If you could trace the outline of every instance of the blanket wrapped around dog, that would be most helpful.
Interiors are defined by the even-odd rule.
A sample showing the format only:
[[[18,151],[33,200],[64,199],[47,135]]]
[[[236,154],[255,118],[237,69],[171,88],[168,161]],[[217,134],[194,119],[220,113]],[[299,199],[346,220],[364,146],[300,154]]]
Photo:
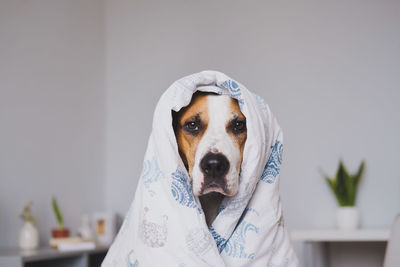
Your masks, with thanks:
[[[121,228],[102,265],[103,267],[114,266],[242,266],[298,266],[298,262],[290,243],[284,224],[279,194],[279,173],[282,160],[282,131],[271,111],[262,98],[250,92],[242,85],[222,73],[214,71],[204,71],[183,78],[173,83],[161,97],[156,107],[153,120],[153,126],[144,160],[143,168],[134,199]],[[200,90],[229,95],[237,100],[247,121],[247,139],[244,150],[238,193],[232,197],[225,197],[220,207],[219,212],[212,226],[208,227],[198,198],[194,196],[187,172],[180,157],[172,124],[171,110],[178,111],[190,103],[192,95],[201,86]]]

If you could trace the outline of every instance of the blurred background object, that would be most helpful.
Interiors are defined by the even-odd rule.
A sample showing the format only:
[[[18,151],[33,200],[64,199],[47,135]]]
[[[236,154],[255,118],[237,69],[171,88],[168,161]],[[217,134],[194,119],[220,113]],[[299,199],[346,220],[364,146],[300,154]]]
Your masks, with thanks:
[[[386,250],[384,263],[383,267],[396,267],[399,265],[400,261],[400,253],[399,255],[400,247],[400,214],[398,214],[395,219],[391,229],[391,234],[388,245]]]
[[[131,203],[140,172],[155,105],[166,87],[178,78],[204,69],[216,69],[236,78],[267,101],[283,128],[285,140],[284,156],[281,171],[281,191],[286,223],[290,229],[326,229],[335,227],[336,206],[318,169],[334,174],[337,159],[342,157],[350,171],[358,168],[359,159],[364,158],[368,164],[357,198],[357,207],[362,213],[362,227],[388,229],[400,208],[400,174],[397,168],[400,148],[400,89],[400,30],[400,2],[388,0],[322,1],[306,0],[293,2],[271,1],[164,1],[84,0],[80,1],[24,0],[2,0],[0,7],[0,248],[17,247],[20,225],[14,221],[27,201],[34,200],[42,246],[50,237],[50,228],[57,223],[47,200],[54,194],[61,201],[66,224],[73,232],[79,228],[81,214],[99,211],[114,212],[123,217]],[[369,243],[334,244],[330,246],[331,266],[382,266],[385,242]],[[301,257],[302,244],[298,248]]]
[[[360,216],[358,208],[356,206],[356,198],[358,190],[358,187],[361,181],[364,171],[365,163],[366,162],[362,161],[357,172],[351,175],[347,170],[342,160],[340,160],[338,169],[334,177],[330,178],[329,176],[325,175],[325,179],[327,182],[339,205],[336,212],[336,226],[340,229],[357,229],[360,225]]]
[[[39,247],[39,233],[35,224],[36,220],[32,213],[31,209],[34,202],[30,201],[24,208],[22,213],[20,216],[24,223],[20,230],[19,235],[19,247],[23,250],[30,250],[35,249]]]

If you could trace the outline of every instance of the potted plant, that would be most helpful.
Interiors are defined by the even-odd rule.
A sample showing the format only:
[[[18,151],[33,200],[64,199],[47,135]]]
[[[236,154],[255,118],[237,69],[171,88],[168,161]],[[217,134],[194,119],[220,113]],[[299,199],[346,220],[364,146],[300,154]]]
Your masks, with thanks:
[[[38,248],[39,244],[39,234],[37,229],[35,225],[36,220],[34,216],[32,215],[31,211],[31,207],[33,203],[31,200],[24,208],[22,213],[20,216],[24,223],[20,231],[19,236],[19,245],[21,249],[26,250],[30,250]]]
[[[63,217],[56,200],[54,196],[52,199],[52,204],[53,210],[55,214],[58,225],[58,228],[56,229],[52,229],[52,237],[54,238],[58,238],[69,237],[69,229],[65,228],[64,229],[63,221]]]
[[[357,190],[361,180],[364,172],[365,163],[366,162],[362,161],[359,167],[357,172],[354,174],[350,174],[347,170],[342,161],[340,160],[338,169],[335,176],[331,178],[326,175],[325,174],[325,178],[327,182],[335,196],[338,203],[339,207],[336,213],[336,221],[338,229],[356,229],[359,225],[360,218],[359,211],[355,206],[356,202]]]

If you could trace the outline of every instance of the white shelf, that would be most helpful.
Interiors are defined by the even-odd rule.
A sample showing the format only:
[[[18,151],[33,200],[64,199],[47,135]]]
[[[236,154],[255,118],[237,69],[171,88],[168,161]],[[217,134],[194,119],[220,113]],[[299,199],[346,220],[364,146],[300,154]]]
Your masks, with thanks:
[[[293,241],[310,242],[372,242],[381,241],[383,242],[388,241],[390,234],[390,229],[365,229],[349,230],[327,229],[310,229],[308,230],[295,230],[291,232],[291,237]]]

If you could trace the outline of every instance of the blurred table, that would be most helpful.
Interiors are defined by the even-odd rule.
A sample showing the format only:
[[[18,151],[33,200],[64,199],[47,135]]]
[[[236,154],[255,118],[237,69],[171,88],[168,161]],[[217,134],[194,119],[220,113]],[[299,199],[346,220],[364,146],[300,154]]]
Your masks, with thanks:
[[[92,250],[85,250],[62,252],[50,247],[42,247],[35,250],[25,251],[17,248],[13,249],[4,249],[0,250],[0,267],[33,267],[37,266],[44,267],[48,266],[67,267],[96,267],[100,266],[108,250],[109,247],[99,246]]]
[[[329,266],[329,244],[333,242],[387,242],[390,235],[390,229],[364,229],[350,230],[328,229],[309,229],[307,230],[296,230],[291,232],[291,240],[304,243],[304,254],[307,267],[325,267]]]

